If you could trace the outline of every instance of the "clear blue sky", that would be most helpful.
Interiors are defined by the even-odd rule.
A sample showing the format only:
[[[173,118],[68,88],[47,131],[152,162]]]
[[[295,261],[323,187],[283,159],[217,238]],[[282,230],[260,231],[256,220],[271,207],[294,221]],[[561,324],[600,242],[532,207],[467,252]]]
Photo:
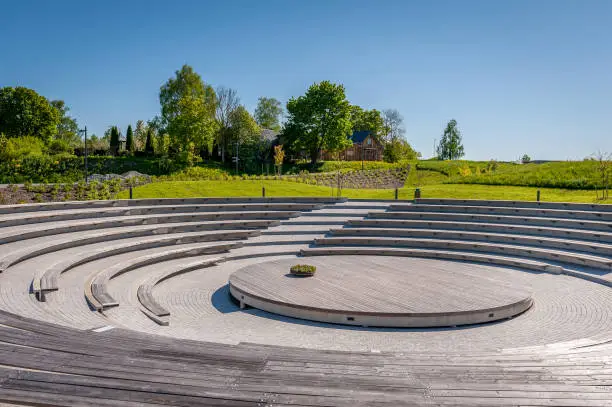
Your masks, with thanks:
[[[0,86],[28,86],[51,99],[64,99],[79,123],[100,136],[109,125],[118,125],[123,129],[140,119],[147,120],[159,113],[158,88],[185,63],[191,64],[207,83],[235,88],[248,110],[253,111],[259,96],[276,97],[284,103],[292,96],[301,95],[312,82],[327,80],[344,83],[349,101],[367,108],[397,108],[404,117],[408,140],[426,157],[432,156],[433,144],[448,120],[455,117],[463,134],[466,158],[512,160],[527,152],[533,159],[581,159],[599,150],[612,151],[612,1],[495,1],[361,1],[357,0],[299,1],[168,1],[146,0],[60,1],[1,0],[0,51]]]

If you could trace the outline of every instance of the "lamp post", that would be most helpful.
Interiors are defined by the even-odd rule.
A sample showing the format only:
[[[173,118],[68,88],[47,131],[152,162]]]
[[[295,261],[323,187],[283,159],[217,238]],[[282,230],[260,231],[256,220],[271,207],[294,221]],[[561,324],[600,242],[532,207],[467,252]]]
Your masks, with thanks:
[[[87,138],[87,128],[85,125],[84,129],[79,130],[79,134],[80,133],[84,134],[84,157],[85,177],[85,182],[88,183],[88,159]]]

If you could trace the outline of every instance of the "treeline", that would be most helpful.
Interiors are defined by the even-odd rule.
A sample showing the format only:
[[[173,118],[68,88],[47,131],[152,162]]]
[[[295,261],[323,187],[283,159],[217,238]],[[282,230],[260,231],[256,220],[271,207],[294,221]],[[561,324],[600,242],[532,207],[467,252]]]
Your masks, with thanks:
[[[118,125],[109,126],[103,136],[89,135],[87,149],[89,155],[128,155],[161,157],[173,160],[178,164],[192,165],[206,158],[228,163],[238,157],[239,167],[248,171],[249,165],[257,167],[260,163],[272,161],[273,145],[281,143],[287,152],[286,157],[309,157],[314,165],[318,159],[322,150],[339,151],[350,145],[349,135],[354,131],[368,130],[385,145],[385,160],[394,162],[419,156],[406,141],[402,116],[395,110],[367,110],[349,103],[345,95],[343,86],[325,81],[311,86],[304,95],[290,100],[285,107],[276,98],[260,97],[253,115],[242,105],[236,90],[221,86],[214,88],[203,80],[190,66],[185,65],[161,86],[159,94],[160,114],[148,121],[138,120],[134,126],[128,125],[124,133]],[[74,154],[83,156],[85,148],[76,120],[69,115],[69,109],[63,101],[51,101],[31,89],[20,87],[0,88],[0,159],[7,161],[19,160],[29,156],[47,156],[63,159]]]

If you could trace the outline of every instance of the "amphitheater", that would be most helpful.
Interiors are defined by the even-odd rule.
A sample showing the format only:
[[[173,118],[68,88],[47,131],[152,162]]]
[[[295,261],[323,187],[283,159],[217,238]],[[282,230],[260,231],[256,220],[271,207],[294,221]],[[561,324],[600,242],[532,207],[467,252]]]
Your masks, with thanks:
[[[373,201],[324,198],[203,198],[99,201],[0,206],[0,401],[6,405],[66,406],[383,406],[415,405],[548,406],[612,406],[612,205],[429,199],[410,201]],[[286,273],[292,264],[316,264],[315,276],[294,278]]]

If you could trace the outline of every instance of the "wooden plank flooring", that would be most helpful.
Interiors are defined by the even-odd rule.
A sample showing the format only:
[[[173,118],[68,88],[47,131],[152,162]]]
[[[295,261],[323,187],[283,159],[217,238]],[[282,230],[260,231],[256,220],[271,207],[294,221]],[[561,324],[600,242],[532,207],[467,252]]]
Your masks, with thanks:
[[[242,291],[261,298],[285,304],[327,310],[331,312],[362,312],[388,314],[401,313],[422,314],[440,314],[491,309],[516,303],[530,297],[529,288],[511,279],[511,275],[497,267],[456,262],[408,258],[373,256],[329,256],[321,258],[306,258],[303,262],[317,266],[317,273],[312,277],[295,277],[288,275],[290,267],[302,260],[277,260],[249,265],[231,275],[230,283]]]

